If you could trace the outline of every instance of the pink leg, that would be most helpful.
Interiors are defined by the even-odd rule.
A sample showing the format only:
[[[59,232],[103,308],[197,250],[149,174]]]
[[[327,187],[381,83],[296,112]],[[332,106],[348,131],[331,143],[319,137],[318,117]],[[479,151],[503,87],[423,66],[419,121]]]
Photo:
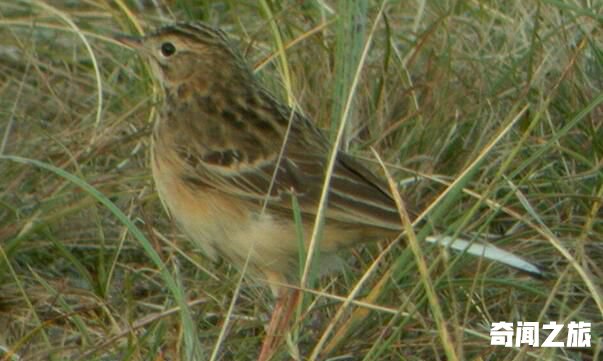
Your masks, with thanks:
[[[274,352],[283,340],[284,336],[288,330],[289,321],[299,299],[299,290],[280,288],[278,294],[273,312],[272,313],[266,336],[263,342],[258,361],[267,361],[272,357]]]

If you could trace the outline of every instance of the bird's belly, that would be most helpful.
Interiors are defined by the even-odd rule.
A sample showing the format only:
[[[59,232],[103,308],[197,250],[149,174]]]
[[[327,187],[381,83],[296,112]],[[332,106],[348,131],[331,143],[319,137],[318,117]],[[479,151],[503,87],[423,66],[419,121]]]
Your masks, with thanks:
[[[204,253],[213,259],[218,255],[224,257],[241,269],[248,260],[248,272],[264,275],[271,273],[288,274],[297,259],[297,246],[292,221],[280,219],[278,221],[266,214],[260,214],[257,206],[245,201],[220,192],[212,188],[188,184],[182,180],[175,167],[165,159],[152,159],[153,176],[159,196],[164,206],[186,236],[202,249]]]

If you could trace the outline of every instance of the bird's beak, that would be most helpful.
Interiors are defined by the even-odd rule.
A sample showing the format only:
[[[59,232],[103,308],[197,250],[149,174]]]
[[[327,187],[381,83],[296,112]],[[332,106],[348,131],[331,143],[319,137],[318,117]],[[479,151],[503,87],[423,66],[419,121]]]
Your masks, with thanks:
[[[141,36],[135,36],[123,34],[117,34],[113,35],[113,39],[124,45],[131,48],[135,50],[139,50],[142,48],[143,44],[143,39],[145,39]]]

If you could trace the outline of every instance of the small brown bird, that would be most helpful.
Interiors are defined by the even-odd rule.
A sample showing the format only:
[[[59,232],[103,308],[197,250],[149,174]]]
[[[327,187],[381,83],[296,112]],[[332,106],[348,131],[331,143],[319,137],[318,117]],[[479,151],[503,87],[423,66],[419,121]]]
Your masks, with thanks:
[[[249,255],[249,266],[252,273],[267,275],[268,279],[287,280],[298,271],[298,245],[294,226],[291,195],[299,201],[307,236],[311,233],[325,174],[329,151],[329,143],[323,134],[309,119],[278,101],[259,83],[248,64],[222,31],[201,23],[180,23],[159,29],[144,38],[120,38],[149,59],[154,73],[165,91],[165,99],[153,131],[152,160],[153,176],[162,201],[184,232],[201,246],[209,256],[221,255],[236,265],[242,265]],[[330,252],[365,241],[382,239],[400,233],[400,216],[386,184],[345,153],[339,152],[331,181],[328,208],[320,252]]]
[[[117,36],[118,41],[136,50],[150,62],[153,73],[165,92],[152,136],[152,170],[157,189],[164,206],[185,234],[210,257],[221,256],[240,268],[248,262],[248,272],[273,284],[291,282],[299,273],[299,245],[292,205],[294,196],[299,204],[307,247],[317,211],[325,176],[330,149],[328,141],[319,129],[305,116],[275,99],[260,83],[243,57],[222,31],[202,23],[179,23],[161,28],[145,37]],[[386,183],[349,155],[339,151],[331,178],[324,225],[318,251],[327,254],[364,242],[396,237],[401,231],[400,215]],[[259,359],[267,359],[275,343],[274,332],[288,322],[283,314],[295,304],[296,297],[274,286],[278,300]]]
[[[210,257],[220,255],[239,267],[248,260],[249,272],[270,281],[287,282],[299,275],[299,248],[292,208],[292,196],[299,202],[307,244],[312,230],[324,180],[330,144],[320,130],[305,116],[275,99],[260,83],[241,54],[222,31],[202,23],[179,23],[158,29],[145,37],[117,36],[117,40],[133,48],[150,61],[153,73],[164,89],[165,95],[152,135],[152,171],[158,192],[165,207],[184,233]],[[395,237],[401,230],[400,216],[386,184],[364,166],[343,152],[338,152],[330,185],[327,211],[319,248],[319,252],[330,253],[363,242]]]

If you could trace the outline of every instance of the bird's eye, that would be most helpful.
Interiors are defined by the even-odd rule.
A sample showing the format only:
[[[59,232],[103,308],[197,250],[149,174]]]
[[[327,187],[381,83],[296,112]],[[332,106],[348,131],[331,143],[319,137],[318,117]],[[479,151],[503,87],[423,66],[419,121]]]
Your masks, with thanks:
[[[161,54],[165,57],[169,57],[175,53],[176,52],[176,48],[173,43],[169,42],[164,42],[161,46]]]

